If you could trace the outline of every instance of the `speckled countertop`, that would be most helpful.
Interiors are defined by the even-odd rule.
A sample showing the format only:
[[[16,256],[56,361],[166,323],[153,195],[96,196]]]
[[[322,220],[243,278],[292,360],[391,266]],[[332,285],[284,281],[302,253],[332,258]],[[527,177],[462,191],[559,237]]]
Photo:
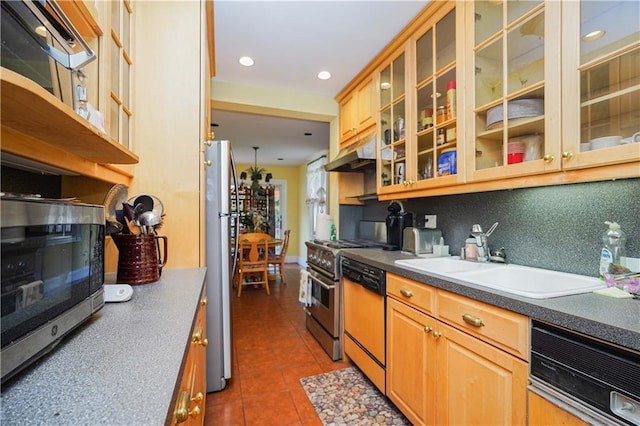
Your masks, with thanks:
[[[131,300],[123,303],[109,303],[88,321],[69,335],[49,354],[7,384],[3,385],[1,399],[1,425],[163,425],[175,404],[174,391],[180,376],[190,338],[191,330],[204,282],[205,268],[165,270],[158,282],[136,286]]]
[[[593,293],[544,299],[527,298],[472,284],[465,284],[441,279],[437,277],[396,266],[394,262],[398,259],[416,258],[415,256],[378,249],[350,249],[341,251],[342,256],[368,263],[372,265],[408,278],[500,307],[540,320],[554,324],[610,342],[640,351],[640,299],[617,299],[593,294]]]

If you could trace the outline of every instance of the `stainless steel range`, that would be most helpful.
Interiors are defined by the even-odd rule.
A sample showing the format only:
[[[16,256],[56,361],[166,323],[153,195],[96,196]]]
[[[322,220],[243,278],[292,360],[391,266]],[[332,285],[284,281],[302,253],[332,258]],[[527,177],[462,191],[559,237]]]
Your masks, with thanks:
[[[306,327],[318,341],[333,360],[339,360],[342,356],[341,319],[340,315],[341,307],[340,275],[339,260],[341,250],[348,248],[356,248],[374,247],[380,244],[363,240],[347,241],[343,240],[335,241],[314,240],[305,242],[307,249],[307,269],[311,283],[311,291],[312,305],[305,308],[307,314]]]

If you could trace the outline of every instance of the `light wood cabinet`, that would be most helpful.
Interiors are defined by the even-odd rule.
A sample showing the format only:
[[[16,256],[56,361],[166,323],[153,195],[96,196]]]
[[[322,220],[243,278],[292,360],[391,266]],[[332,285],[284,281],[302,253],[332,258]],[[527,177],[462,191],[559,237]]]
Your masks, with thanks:
[[[563,22],[562,31],[563,51],[562,62],[562,99],[563,103],[562,164],[565,170],[581,169],[598,166],[640,161],[640,143],[620,143],[620,138],[630,141],[634,134],[640,133],[640,44],[638,36],[640,27],[637,17],[640,13],[640,7],[637,2],[622,2],[611,4],[601,2],[579,1],[562,3]],[[611,137],[611,143],[603,142],[603,137]],[[640,141],[638,134],[636,141]]]
[[[354,80],[375,73],[374,97],[380,101],[376,113],[378,140],[377,188],[379,201],[604,180],[640,177],[640,143],[625,143],[640,131],[640,50],[638,21],[630,18],[639,15],[639,6],[633,2],[608,3],[583,1],[563,2],[539,0],[530,2],[458,1],[430,2]],[[438,108],[446,105],[448,86],[456,81],[456,113],[438,121]],[[456,151],[456,175],[437,169],[441,155]],[[618,137],[614,146],[593,149],[590,141],[607,136]],[[607,35],[592,42],[582,36],[597,28]],[[444,143],[439,145],[439,132],[444,134]]]
[[[512,352],[527,360],[528,355],[517,352],[528,345],[528,329],[522,329],[522,324],[528,323],[525,317],[392,274],[387,273],[387,395],[414,424],[434,425],[439,424],[473,425],[480,424],[524,425],[526,421],[526,387],[528,383],[528,363],[511,354]],[[480,315],[487,324],[471,326],[464,318],[468,309],[477,319]],[[472,328],[488,328],[480,332]]]
[[[528,364],[523,361],[484,342],[443,323],[438,323],[434,335],[437,340],[437,383],[436,394],[438,398],[436,424],[463,425],[489,424],[494,425],[526,425],[526,387],[528,383]]]
[[[464,182],[464,172],[465,144],[457,141],[465,141],[462,97],[457,89],[458,82],[462,81],[462,32],[458,29],[463,26],[464,7],[457,7],[456,1],[434,3],[430,8],[428,16],[409,36],[401,51],[391,54],[391,64],[382,67],[380,73],[380,146],[378,166],[380,195],[388,195],[438,187],[445,187]]]
[[[561,2],[550,2],[540,1],[523,3],[507,2],[474,2],[466,4],[466,52],[469,56],[465,74],[467,82],[465,96],[469,101],[466,108],[471,126],[466,168],[468,181],[496,180],[514,176],[530,175],[559,171],[561,167],[560,148],[561,134],[560,87],[560,34]]]
[[[359,136],[364,133],[375,124],[374,88],[373,76],[370,76],[363,81],[352,91],[347,94],[339,103],[339,114],[340,146],[341,148],[349,145],[357,140]]]
[[[568,426],[585,426],[589,424],[579,418],[543,398],[534,392],[528,391],[528,426],[535,426],[559,425]]]
[[[206,348],[208,344],[206,329],[206,307],[208,303],[206,295],[206,286],[204,286],[198,309],[195,315],[195,319],[181,380],[176,391],[177,396],[171,424],[198,425],[204,425],[206,397]]]
[[[387,301],[387,361],[386,370],[387,396],[414,425],[436,425],[436,409],[437,405],[436,390],[436,341],[430,333],[436,329],[436,320],[431,317],[389,297]]]
[[[529,321],[528,317],[478,301],[442,290],[437,290],[438,318],[465,332],[516,356],[526,361],[529,361]]]
[[[71,108],[34,82],[5,68],[1,68],[2,120],[2,163],[66,175],[78,174],[107,182],[130,184],[132,176],[129,172],[111,165],[137,164],[138,156],[128,148],[90,124]],[[100,63],[105,60],[99,46],[99,37],[104,35],[96,17],[95,5],[81,1],[70,1],[59,4],[85,39],[98,54],[98,58],[84,67],[89,76],[87,86],[89,102],[96,108],[104,108],[100,103]]]

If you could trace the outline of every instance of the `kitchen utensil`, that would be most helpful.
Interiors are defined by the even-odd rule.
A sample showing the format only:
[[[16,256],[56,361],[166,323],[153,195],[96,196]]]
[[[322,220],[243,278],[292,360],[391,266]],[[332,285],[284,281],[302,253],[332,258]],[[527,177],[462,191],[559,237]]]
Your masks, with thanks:
[[[161,218],[164,213],[164,206],[161,200],[157,197],[151,194],[137,194],[132,197],[128,200],[130,204],[134,206],[139,203],[142,203],[145,207],[145,211],[152,210],[156,212]]]
[[[114,233],[121,232],[123,229],[123,225],[114,217],[109,217],[109,215],[106,219],[106,227],[105,232],[108,236]]]
[[[130,220],[125,216],[125,218],[126,224],[130,234],[138,235],[142,233],[140,226],[137,225],[134,221]]]
[[[125,185],[121,184],[116,184],[109,189],[104,198],[103,203],[105,210],[105,214],[107,221],[110,220],[117,222],[118,210],[123,204],[127,199],[128,193],[128,189]],[[107,222],[107,235],[108,233],[109,225]],[[121,225],[120,230],[123,229]]]
[[[135,205],[141,204],[143,207],[143,211],[145,212],[153,210],[154,206],[154,202],[152,198],[150,196],[146,195],[142,194],[144,195],[140,195],[135,199],[134,204]]]
[[[124,217],[129,220],[133,220],[133,206],[131,205],[127,202],[123,202],[122,205],[123,205],[123,209]]]
[[[153,211],[145,211],[141,213],[138,219],[141,226],[154,227],[162,222],[162,218]]]

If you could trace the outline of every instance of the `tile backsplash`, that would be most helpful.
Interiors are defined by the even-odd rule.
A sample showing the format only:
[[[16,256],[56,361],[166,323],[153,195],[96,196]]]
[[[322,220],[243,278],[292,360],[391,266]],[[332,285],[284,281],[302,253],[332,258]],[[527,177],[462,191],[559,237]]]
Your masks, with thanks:
[[[504,248],[509,263],[592,276],[597,276],[602,234],[608,229],[604,221],[617,221],[627,236],[626,256],[640,258],[640,179],[621,179],[623,180],[507,190],[403,200],[405,210],[413,213],[415,226],[423,226],[425,214],[437,214],[437,228],[441,229],[452,254],[457,255],[469,234],[471,226],[477,223],[486,231],[495,221],[500,223],[488,240],[490,249]],[[372,201],[363,206],[341,206],[339,236],[344,239],[357,238],[357,221],[362,220],[385,221],[388,203]]]

